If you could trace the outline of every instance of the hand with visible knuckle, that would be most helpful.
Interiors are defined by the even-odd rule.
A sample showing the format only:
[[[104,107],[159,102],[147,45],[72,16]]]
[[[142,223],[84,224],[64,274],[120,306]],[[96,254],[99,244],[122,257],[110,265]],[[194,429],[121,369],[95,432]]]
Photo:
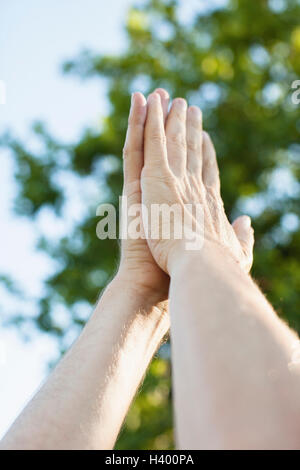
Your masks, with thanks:
[[[183,209],[181,213],[191,220],[195,218],[193,208],[202,203],[204,216],[204,228],[196,224],[199,233],[194,236],[204,237],[202,251],[206,248],[218,247],[229,253],[246,271],[250,270],[252,259],[253,240],[251,224],[247,229],[242,227],[243,221],[238,221],[231,226],[226,216],[220,193],[219,173],[215,150],[209,134],[202,130],[202,114],[198,107],[187,107],[182,100],[174,100],[168,115],[164,124],[162,109],[158,108],[158,101],[150,96],[148,102],[147,117],[145,125],[144,156],[144,164],[148,171],[142,171],[142,201],[148,209],[148,217],[153,203],[172,205],[176,204]],[[185,240],[176,238],[171,236],[169,240],[164,239],[156,240],[152,239],[150,233],[147,240],[150,249],[155,260],[164,271],[170,274],[172,259],[185,256]],[[241,238],[247,230],[246,244]],[[181,222],[185,224],[185,216]],[[152,129],[155,122],[156,130]]]

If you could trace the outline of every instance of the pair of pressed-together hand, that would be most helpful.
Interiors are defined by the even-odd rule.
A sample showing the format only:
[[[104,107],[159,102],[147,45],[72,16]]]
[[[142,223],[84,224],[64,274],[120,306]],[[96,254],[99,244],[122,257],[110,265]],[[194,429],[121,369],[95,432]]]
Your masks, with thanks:
[[[124,153],[124,195],[129,206],[142,203],[148,208],[155,204],[181,207],[186,219],[194,222],[194,232],[205,240],[200,251],[187,251],[184,239],[157,237],[140,238],[122,240],[120,268],[106,289],[81,335],[3,439],[1,446],[6,449],[105,449],[113,447],[125,416],[151,359],[171,325],[172,378],[177,446],[188,449],[298,448],[300,436],[300,412],[299,341],[297,335],[280,320],[248,274],[252,263],[253,233],[249,217],[241,216],[231,226],[225,214],[220,193],[220,184],[215,151],[208,134],[203,131],[201,111],[196,107],[187,107],[186,101],[179,98],[174,100],[168,113],[169,97],[165,90],[159,89],[146,99],[139,93],[133,94]],[[204,226],[199,226],[194,218],[193,206],[202,206]]]
[[[169,95],[165,90],[159,89],[150,95],[147,102],[141,93],[133,93],[126,140],[124,148],[124,194],[127,198],[128,206],[141,203],[148,207],[155,204],[182,207],[183,221],[195,218],[195,212],[191,209],[198,204],[202,206],[204,226],[198,226],[195,220],[194,227],[195,235],[204,238],[203,250],[214,250],[215,245],[229,252],[247,273],[251,269],[254,238],[250,218],[246,216],[239,217],[231,226],[225,214],[220,192],[220,182],[215,150],[209,135],[202,128],[202,114],[199,108],[195,106],[187,107],[186,101],[180,97],[174,100],[168,113]],[[168,277],[163,273],[171,274],[172,267],[186,250],[185,239],[175,239],[172,235],[169,239],[158,238],[145,240],[127,240],[122,247],[121,269],[133,271],[136,280],[142,280],[156,291],[162,288],[162,295],[166,294],[168,287]],[[161,230],[156,232],[161,235]]]

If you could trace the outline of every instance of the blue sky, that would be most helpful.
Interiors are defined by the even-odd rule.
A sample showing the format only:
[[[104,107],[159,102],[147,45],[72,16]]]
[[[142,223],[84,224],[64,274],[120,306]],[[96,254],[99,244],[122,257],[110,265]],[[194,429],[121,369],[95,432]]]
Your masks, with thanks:
[[[74,57],[82,48],[89,48],[101,52],[119,52],[124,45],[123,23],[126,12],[132,1],[128,0],[114,0],[110,2],[95,0],[11,0],[0,4],[0,80],[6,84],[6,104],[0,104],[0,133],[7,129],[27,141],[31,138],[29,131],[32,121],[43,120],[54,135],[66,141],[73,141],[87,125],[95,126],[105,113],[108,105],[105,95],[105,86],[95,82],[81,82],[75,78],[65,77],[61,74],[60,67],[64,60]],[[0,211],[1,219],[0,242],[0,272],[10,274],[30,296],[38,296],[42,289],[42,281],[53,268],[51,261],[45,255],[36,252],[34,248],[37,234],[35,226],[22,218],[17,218],[12,211],[12,203],[16,189],[13,179],[13,163],[8,152],[0,149]],[[56,355],[56,346],[52,339],[40,334],[34,335],[29,342],[24,342],[15,330],[1,330],[0,335],[0,438],[46,376],[48,360]],[[33,307],[25,302],[17,302],[0,289],[1,316],[10,311],[28,311]]]

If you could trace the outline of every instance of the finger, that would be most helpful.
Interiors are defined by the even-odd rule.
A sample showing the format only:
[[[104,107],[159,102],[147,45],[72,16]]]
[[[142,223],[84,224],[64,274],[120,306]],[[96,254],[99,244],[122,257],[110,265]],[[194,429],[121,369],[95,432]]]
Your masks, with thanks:
[[[251,225],[251,217],[244,215],[239,217],[234,221],[232,225],[236,235],[246,256],[249,261],[251,266],[253,258],[254,235],[254,231]]]
[[[144,165],[154,171],[163,169],[168,167],[167,156],[166,142],[164,126],[163,113],[160,95],[156,93],[149,94],[147,105],[147,115],[145,127],[144,142]]]
[[[203,159],[202,174],[203,182],[206,187],[215,188],[219,193],[220,189],[220,184],[219,171],[217,162],[215,149],[210,137],[207,132],[203,131]]]
[[[123,150],[124,166],[124,178],[125,184],[138,180],[140,177],[141,171],[143,164],[143,149],[144,127],[147,111],[147,105],[145,97],[140,93],[137,92],[132,95],[130,112],[128,122],[128,126],[125,143]]]
[[[187,168],[190,173],[197,175],[201,177],[202,165],[202,114],[199,108],[195,106],[188,107],[187,116],[186,132],[187,150]]]
[[[160,96],[162,105],[164,121],[165,123],[168,114],[169,100],[169,94],[165,89],[161,88],[157,88],[155,91],[156,94],[157,92]]]
[[[184,175],[186,164],[186,124],[187,104],[185,100],[181,98],[178,98],[173,101],[169,114],[167,118],[166,127],[167,149],[169,165],[174,174],[179,177]]]

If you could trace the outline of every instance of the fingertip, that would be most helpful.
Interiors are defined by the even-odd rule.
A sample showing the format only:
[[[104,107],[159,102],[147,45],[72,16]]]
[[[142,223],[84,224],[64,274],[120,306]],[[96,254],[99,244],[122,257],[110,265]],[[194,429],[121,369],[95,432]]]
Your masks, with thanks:
[[[242,227],[244,228],[242,229],[249,230],[251,226],[251,218],[247,215],[242,215],[240,219]]]
[[[200,108],[198,106],[192,105],[190,107],[189,105],[188,112],[192,115],[194,115],[198,117],[202,117],[202,113]]]
[[[184,98],[178,97],[173,100],[172,106],[179,107],[177,108],[183,109],[187,109],[187,102]]]
[[[141,92],[133,92],[131,96],[131,101],[132,105],[136,105],[145,106],[147,102],[146,103],[146,98],[144,96]]]
[[[170,98],[169,93],[163,88],[157,88],[155,91],[155,93],[158,93],[161,97],[162,99],[167,100]]]
[[[254,238],[254,231],[251,225],[251,219],[250,217],[246,215],[242,215],[237,218],[232,224],[235,231],[239,239],[246,239],[248,240]]]
[[[131,127],[135,128],[135,132],[137,132],[137,126],[143,125],[145,122],[147,111],[147,103],[145,98],[143,94],[139,92],[134,92],[131,96],[131,106],[128,121]],[[132,134],[131,137],[135,137]]]
[[[160,98],[159,94],[154,91],[155,92],[153,92],[148,96],[147,101],[149,103],[155,103],[160,102]]]
[[[148,96],[147,100],[148,110],[148,114],[152,116],[153,117],[155,116],[163,119],[163,107],[160,95],[158,93],[154,92]]]
[[[195,106],[189,106],[187,112],[187,116],[188,122],[197,127],[199,127],[199,125],[202,129],[202,113],[199,107]]]
[[[206,141],[207,145],[208,144],[212,143],[210,136],[207,131],[203,130],[203,141]]]
[[[161,88],[158,88],[154,91],[159,94],[161,101],[161,102],[163,113],[164,120],[165,122],[168,114],[169,104],[169,94],[165,89]]]

